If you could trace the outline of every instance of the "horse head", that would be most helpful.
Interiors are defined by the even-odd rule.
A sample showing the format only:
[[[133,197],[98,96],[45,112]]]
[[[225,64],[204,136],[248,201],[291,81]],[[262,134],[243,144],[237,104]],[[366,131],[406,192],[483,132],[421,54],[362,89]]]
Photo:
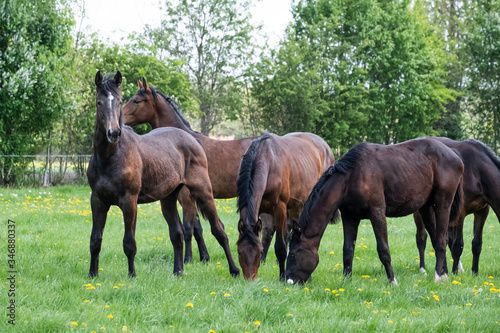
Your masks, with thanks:
[[[315,270],[319,262],[319,257],[318,253],[305,237],[302,237],[302,231],[297,221],[295,219],[292,223],[292,228],[290,244],[290,250],[287,257],[285,276],[286,282],[292,284],[297,283],[301,284],[311,279],[311,273]]]
[[[130,98],[123,108],[123,112],[124,122],[126,125],[133,126],[138,125],[144,123],[148,123],[152,124],[156,116],[155,108],[156,106],[156,100],[153,94],[153,88],[149,86],[144,77],[140,80],[138,82],[139,89],[137,93]]]
[[[119,89],[122,81],[122,75],[118,70],[113,79],[108,78],[108,74],[104,79],[99,70],[95,77],[96,90],[97,90],[96,98],[97,116],[96,120],[98,125],[105,131],[107,139],[110,143],[117,143],[121,135],[122,120],[121,109],[122,96]]]
[[[243,275],[246,280],[256,280],[258,269],[260,265],[261,255],[263,248],[262,244],[259,238],[259,235],[262,229],[262,223],[259,218],[253,226],[240,219],[238,224],[239,236],[237,243],[239,262],[243,271]]]

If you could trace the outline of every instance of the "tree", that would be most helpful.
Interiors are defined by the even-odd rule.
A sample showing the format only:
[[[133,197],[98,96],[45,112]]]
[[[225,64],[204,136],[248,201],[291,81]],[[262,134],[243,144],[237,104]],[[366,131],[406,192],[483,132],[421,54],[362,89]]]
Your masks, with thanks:
[[[161,23],[161,27],[157,29],[147,28],[141,46],[147,45],[147,49],[160,58],[165,56],[185,61],[187,70],[190,75],[196,97],[200,100],[201,118],[200,127],[203,134],[208,135],[215,125],[225,117],[235,118],[234,108],[241,104],[240,100],[236,102],[229,93],[238,82],[238,78],[242,73],[253,53],[253,44],[251,40],[251,34],[254,29],[250,22],[250,15],[248,11],[250,4],[249,0],[240,1],[234,0],[180,0],[165,2],[166,19]]]
[[[70,29],[73,23],[71,12],[66,9],[66,0],[41,0],[25,1],[7,0],[0,3],[0,81],[0,99],[2,107],[0,114],[0,154],[6,155],[38,153],[48,138],[54,120],[60,116],[67,106],[64,98],[66,86],[63,74],[64,58],[71,45]],[[0,167],[3,183],[10,183],[16,180],[11,172],[12,165],[6,159]]]
[[[498,146],[500,142],[500,1],[497,0],[477,1],[477,10],[467,35],[466,45],[469,56],[469,67],[467,68],[468,90],[470,94],[468,106],[473,106],[468,112],[472,117],[476,118],[472,127],[472,133],[475,137],[484,141],[492,145],[494,150],[498,152]]]
[[[417,136],[434,134],[432,126],[440,116],[444,103],[453,98],[453,91],[444,87],[444,55],[442,45],[427,21],[427,17],[419,1],[346,0],[342,1],[326,0],[302,0],[294,7],[294,22],[280,50],[272,61],[273,68],[254,79],[255,97],[268,112],[271,119],[280,119],[283,113],[297,117],[294,111],[294,103],[287,102],[285,95],[301,96],[309,102],[309,106],[302,109],[312,118],[301,125],[303,129],[312,131],[320,135],[335,149],[344,152],[355,143],[365,140],[387,144],[407,140]],[[291,53],[298,56],[297,63],[288,57]],[[282,130],[298,130],[293,127]]]

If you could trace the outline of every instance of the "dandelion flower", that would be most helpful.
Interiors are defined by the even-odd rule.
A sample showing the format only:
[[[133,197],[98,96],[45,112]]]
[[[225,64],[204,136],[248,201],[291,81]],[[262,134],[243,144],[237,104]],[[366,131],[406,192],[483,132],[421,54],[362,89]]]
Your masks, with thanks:
[[[75,321],[73,321],[72,323],[71,321],[71,325],[76,326],[78,326],[78,323]]]
[[[226,293],[225,292],[224,297],[227,297],[232,296],[230,294]]]
[[[209,333],[215,333],[215,330],[210,330]]]
[[[193,308],[193,306],[194,308],[193,303],[189,302],[186,306],[187,307]]]
[[[213,295],[217,294],[213,291],[209,294]]]
[[[268,292],[270,291],[266,288],[264,288],[263,291],[267,293]]]
[[[128,327],[127,326],[123,326],[122,329],[122,331],[127,331],[128,329]]]
[[[257,325],[261,325],[261,322],[259,321],[255,321],[254,324]]]
[[[111,314],[107,316],[107,318],[112,319],[113,318],[113,314],[112,316]]]
[[[467,303],[466,306],[471,306],[473,304],[471,303]]]

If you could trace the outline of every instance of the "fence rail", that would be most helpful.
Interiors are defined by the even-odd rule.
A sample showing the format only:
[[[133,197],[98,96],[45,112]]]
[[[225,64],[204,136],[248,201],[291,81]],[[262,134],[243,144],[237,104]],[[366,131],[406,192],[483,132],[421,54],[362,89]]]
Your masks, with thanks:
[[[70,184],[87,183],[86,172],[91,155],[63,155],[0,155],[0,169],[1,185],[6,186],[50,186],[66,184]]]

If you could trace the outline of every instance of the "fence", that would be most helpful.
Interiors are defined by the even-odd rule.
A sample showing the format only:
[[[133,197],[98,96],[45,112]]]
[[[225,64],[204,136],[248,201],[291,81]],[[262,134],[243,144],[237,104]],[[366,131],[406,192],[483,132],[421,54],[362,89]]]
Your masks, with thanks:
[[[82,184],[87,183],[86,172],[91,155],[0,155],[0,173],[1,181],[0,185],[7,186],[50,186],[66,184]]]

